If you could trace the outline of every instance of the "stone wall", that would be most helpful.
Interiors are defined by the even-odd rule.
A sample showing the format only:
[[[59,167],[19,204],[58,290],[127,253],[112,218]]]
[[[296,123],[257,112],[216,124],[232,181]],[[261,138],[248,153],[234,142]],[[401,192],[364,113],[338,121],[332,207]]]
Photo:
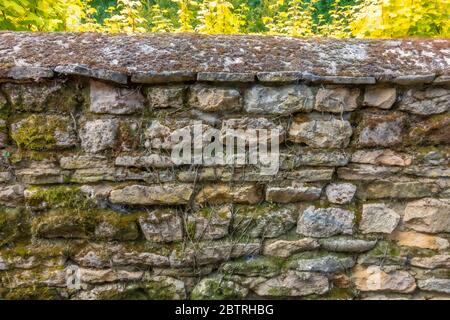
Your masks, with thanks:
[[[1,155],[0,190],[0,297],[7,299],[45,298],[54,299],[235,299],[252,298],[357,299],[400,298],[433,299],[450,298],[450,89],[448,41],[421,42],[423,50],[414,49],[408,41],[396,43],[405,61],[429,72],[390,65],[390,72],[382,73],[386,55],[379,53],[379,60],[360,61],[362,73],[345,73],[343,62],[348,54],[359,60],[367,46],[332,40],[335,45],[327,55],[335,60],[335,72],[325,70],[313,75],[314,57],[306,57],[307,72],[288,64],[282,69],[253,62],[238,72],[227,70],[226,56],[211,70],[204,66],[209,58],[196,51],[191,69],[177,69],[176,57],[154,49],[167,70],[154,71],[152,64],[136,67],[123,57],[124,49],[116,51],[89,38],[90,45],[119,58],[106,69],[103,62],[81,65],[86,54],[53,53],[39,64],[38,53],[26,55],[21,40],[45,35],[3,33],[0,38],[18,37],[16,42],[0,44],[0,76],[0,139]],[[175,165],[170,157],[170,135],[183,128],[190,128],[194,120],[201,120],[207,128],[281,128],[280,169],[275,176],[260,175],[257,166]],[[308,51],[302,39],[253,37],[259,41],[293,42]],[[136,38],[147,51],[156,46],[156,41]],[[65,46],[50,36],[42,46]],[[431,51],[435,64],[425,68]],[[239,54],[239,37],[231,37]]]

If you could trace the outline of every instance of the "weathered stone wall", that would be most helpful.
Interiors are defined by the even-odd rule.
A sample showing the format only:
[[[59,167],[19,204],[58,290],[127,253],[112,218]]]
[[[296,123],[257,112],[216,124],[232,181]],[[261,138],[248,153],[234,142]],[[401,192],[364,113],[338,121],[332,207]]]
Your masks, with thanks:
[[[82,299],[137,298],[156,299],[285,297],[347,299],[396,298],[440,299],[450,297],[450,90],[448,41],[429,42],[436,61],[448,61],[430,68],[428,73],[398,69],[384,74],[313,73],[293,68],[252,72],[248,64],[242,73],[222,72],[227,69],[201,70],[201,59],[189,70],[176,71],[176,60],[168,70],[137,69],[130,62],[127,69],[55,63],[55,57],[42,64],[21,53],[12,68],[7,63],[17,51],[13,44],[3,44],[3,71],[0,86],[0,146],[2,150],[0,180],[0,297],[8,299],[43,298]],[[171,161],[169,136],[177,130],[191,126],[195,119],[212,128],[280,128],[283,134],[280,150],[281,170],[274,176],[262,176],[257,167],[176,165]],[[398,51],[422,68],[431,53],[412,56],[399,42]],[[343,51],[333,47],[338,67]],[[362,55],[354,41],[350,53]],[[120,58],[114,65],[128,65]],[[141,42],[149,51],[152,43]]]

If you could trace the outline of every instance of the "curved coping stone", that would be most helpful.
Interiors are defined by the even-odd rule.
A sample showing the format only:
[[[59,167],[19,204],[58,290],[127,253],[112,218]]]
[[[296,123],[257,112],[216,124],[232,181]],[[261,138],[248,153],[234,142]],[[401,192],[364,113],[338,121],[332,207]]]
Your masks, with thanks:
[[[85,65],[73,64],[69,65],[63,65],[55,67],[54,70],[57,73],[68,75],[84,76],[104,80],[115,82],[121,84],[128,84],[128,78],[126,74],[119,72],[109,70],[101,69],[92,69]]]
[[[407,85],[421,83],[447,84],[450,73],[450,39],[322,39],[251,35],[207,35],[191,33],[179,34],[157,34],[117,35],[94,33],[39,33],[2,31],[0,37],[0,78],[17,80],[50,77],[52,69],[57,73],[86,76],[119,83],[126,83],[125,77],[135,83],[159,83],[193,81],[236,82],[248,82],[256,80],[263,82],[282,82],[299,81],[338,84],[372,84],[386,78],[388,82]],[[20,73],[16,67],[25,66],[30,69],[22,68]],[[300,80],[297,72],[301,72]]]

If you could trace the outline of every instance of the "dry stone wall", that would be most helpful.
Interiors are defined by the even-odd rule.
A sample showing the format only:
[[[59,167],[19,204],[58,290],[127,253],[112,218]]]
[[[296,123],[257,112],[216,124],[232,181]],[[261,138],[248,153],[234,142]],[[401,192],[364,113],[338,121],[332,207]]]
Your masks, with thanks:
[[[77,64],[23,64],[6,69],[0,81],[0,144],[1,150],[0,195],[0,297],[7,299],[233,299],[258,298],[338,299],[441,299],[450,297],[450,83],[448,64],[430,68],[429,73],[398,73],[391,77],[379,77],[370,73],[355,75],[324,73],[315,75],[299,69],[250,71],[202,70],[199,61],[195,67],[183,71],[142,69],[134,72]],[[201,120],[204,126],[226,134],[226,128],[280,130],[280,170],[274,175],[261,175],[258,166],[176,165],[170,156],[174,143],[168,138],[179,130],[191,130],[194,120]],[[337,62],[342,52],[335,48]],[[141,39],[143,47],[152,45]],[[415,59],[421,61],[420,51]]]

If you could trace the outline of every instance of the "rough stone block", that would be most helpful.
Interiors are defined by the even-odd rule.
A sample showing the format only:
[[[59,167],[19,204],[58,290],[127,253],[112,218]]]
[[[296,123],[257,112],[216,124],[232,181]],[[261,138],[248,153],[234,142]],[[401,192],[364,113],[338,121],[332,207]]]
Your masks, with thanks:
[[[204,186],[199,192],[194,200],[199,203],[207,203],[214,204],[229,203],[252,204],[256,204],[263,200],[263,191],[261,187],[255,184],[245,183],[247,184],[242,184],[231,186],[228,184],[213,184]]]
[[[258,113],[262,114],[266,113],[271,114],[290,114],[301,111],[307,112],[312,110],[314,105],[314,94],[312,89],[303,85],[288,85],[280,87],[268,87],[260,85],[256,85],[245,91],[245,104],[244,108],[246,112],[253,113]]]
[[[414,291],[416,288],[415,278],[408,272],[399,270],[385,271],[378,266],[370,266],[366,268],[359,266],[353,271],[352,278],[358,290],[365,291],[378,291],[395,292],[406,293]]]
[[[327,277],[318,273],[302,272],[290,270],[279,276],[267,280],[259,284],[253,289],[259,296],[268,297],[281,297],[285,296],[296,297],[305,296],[313,294],[323,294],[329,291],[329,285]]]
[[[180,214],[177,210],[165,209],[158,209],[150,212],[145,216],[139,217],[139,223],[142,231],[145,237],[148,241],[159,242],[169,242],[178,241],[182,240],[183,236],[183,228],[182,219]]]
[[[428,197],[438,193],[441,190],[438,184],[434,180],[414,181],[396,181],[380,180],[369,183],[365,190],[361,192],[360,197],[367,199],[399,198],[413,198]]]
[[[232,224],[233,234],[247,236],[255,238],[272,238],[280,236],[284,234],[294,227],[296,222],[298,213],[294,206],[257,205],[259,206],[239,206],[235,209],[235,213]]]
[[[378,241],[374,240],[370,241],[371,240],[354,239],[346,237],[337,237],[335,238],[323,239],[319,241],[321,248],[322,248],[328,251],[338,252],[357,253],[365,252],[370,250],[374,248]]]
[[[354,213],[340,208],[316,208],[313,206],[308,206],[300,215],[297,224],[297,228],[296,232],[305,236],[316,237],[320,238],[323,237],[328,237],[341,234],[345,234],[349,235],[353,234]]]
[[[224,112],[239,111],[242,107],[242,98],[239,90],[231,88],[224,88],[205,85],[197,84],[190,87],[188,104],[193,108],[208,112]]]
[[[283,142],[285,137],[285,130],[283,126],[275,123],[272,121],[265,118],[242,117],[240,118],[235,118],[223,120],[220,134],[220,138],[223,143],[226,144],[228,140],[231,141],[235,138],[245,141],[246,145],[251,144],[255,145],[269,143],[274,139],[278,139],[278,143]],[[265,130],[265,136],[258,132]]]
[[[339,204],[346,204],[351,202],[356,192],[356,186],[350,183],[332,183],[327,186],[325,191],[327,196],[328,201],[332,203]]]
[[[395,211],[389,208],[386,204],[382,203],[372,203],[368,204],[363,204],[362,217],[360,222],[359,229],[364,233],[382,233],[389,234],[394,231],[398,224],[400,220],[400,215]]]
[[[110,192],[110,202],[116,203],[134,205],[167,205],[186,204],[190,200],[193,190],[193,186],[189,184],[164,184],[160,185],[145,186],[141,185],[134,185],[128,186],[122,189],[117,189]]]
[[[83,149],[87,152],[92,153],[96,153],[110,149],[114,148],[117,142],[119,124],[118,120],[114,119],[97,119],[99,120],[86,121],[82,127],[80,133],[81,145]]]
[[[265,241],[263,249],[263,254],[265,255],[286,258],[296,253],[307,251],[311,251],[319,248],[321,246],[317,240],[310,238],[303,238],[303,239],[288,241],[290,240],[271,240]]]
[[[339,257],[331,255],[321,257],[313,258],[297,258],[291,259],[288,265],[290,269],[294,269],[298,271],[319,272],[328,273],[332,273],[341,272],[351,268],[355,265],[355,260],[351,257]]]
[[[397,166],[407,166],[411,165],[412,161],[412,156],[406,153],[398,152],[388,149],[377,149],[375,150],[358,150],[353,153],[351,158],[351,162],[366,164],[380,165]]]
[[[147,98],[150,107],[155,109],[172,108],[180,108],[184,107],[187,88],[186,86],[151,86],[153,87],[144,88],[144,92]]]
[[[290,140],[297,143],[304,143],[309,146],[315,148],[345,148],[349,143],[353,132],[351,125],[348,121],[332,119],[330,120],[316,120],[297,122],[299,121],[294,121],[289,129],[288,138]]]
[[[390,239],[398,243],[398,245],[403,246],[423,249],[438,250],[445,250],[449,248],[449,241],[446,239],[437,236],[420,233],[412,231],[396,231],[390,235]]]
[[[450,232],[450,199],[441,199],[426,198],[411,202],[409,202],[406,207],[403,220],[408,227],[420,232],[433,233]]]
[[[143,109],[144,103],[144,98],[138,89],[131,89],[116,87],[102,82],[90,80],[90,111],[99,114],[116,114],[120,115],[127,114],[131,114],[139,112]]]
[[[383,109],[390,109],[396,101],[397,97],[396,89],[387,87],[367,87],[364,96],[363,106],[372,107]]]
[[[282,184],[271,184],[267,187],[266,194],[266,200],[269,201],[281,203],[288,203],[304,201],[311,201],[319,199],[322,191],[322,187],[310,186],[301,183],[293,182],[289,182]]]
[[[187,218],[187,226],[186,226],[188,237],[197,240],[209,240],[222,238],[228,235],[232,216],[231,206],[226,205],[218,207],[215,206],[203,208],[195,212]]]
[[[351,89],[343,87],[326,87],[319,89],[316,96],[315,105],[314,109],[321,112],[343,113],[344,112],[354,111],[358,106],[358,99],[360,95],[360,90],[356,88]]]
[[[7,83],[2,85],[2,90],[6,95],[11,104],[12,109],[19,112],[37,112],[52,111],[60,113],[72,112],[83,101],[80,92],[73,86],[60,81],[47,81],[49,82],[29,83],[24,84],[16,83]]]
[[[386,147],[398,145],[403,141],[404,128],[406,123],[406,117],[402,114],[393,112],[388,114],[380,114],[364,113],[356,131],[357,137],[356,144],[361,147],[374,147],[381,146]]]
[[[415,114],[424,115],[429,115],[434,114],[443,113],[450,110],[450,90],[442,88],[435,87],[431,87],[423,90],[409,89],[403,96],[401,101],[399,105],[399,110],[407,111]]]

